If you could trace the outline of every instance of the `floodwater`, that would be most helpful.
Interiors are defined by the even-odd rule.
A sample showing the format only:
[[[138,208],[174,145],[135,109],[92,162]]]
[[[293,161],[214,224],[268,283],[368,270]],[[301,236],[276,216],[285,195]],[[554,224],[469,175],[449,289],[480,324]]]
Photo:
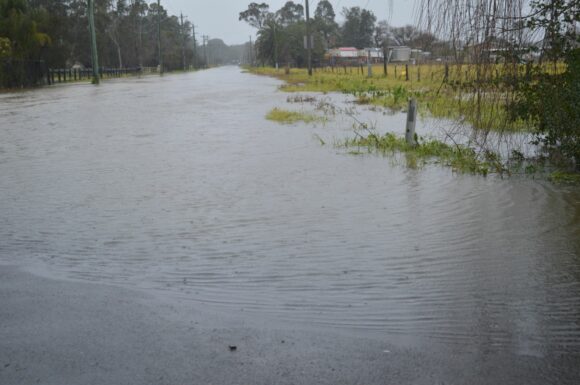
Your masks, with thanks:
[[[38,267],[52,275],[157,290],[223,309],[355,332],[427,340],[489,351],[497,350],[541,357],[580,351],[580,189],[529,179],[458,175],[436,164],[416,170],[381,156],[352,156],[332,143],[352,136],[352,118],[337,115],[325,123],[282,125],[263,118],[272,107],[310,109],[311,104],[287,103],[288,95],[277,91],[278,80],[241,73],[237,67],[228,67],[190,74],[108,81],[100,86],[73,85],[0,95],[0,262]],[[361,110],[358,120],[369,120],[380,129],[403,130],[405,117]],[[429,130],[427,120],[418,129]]]

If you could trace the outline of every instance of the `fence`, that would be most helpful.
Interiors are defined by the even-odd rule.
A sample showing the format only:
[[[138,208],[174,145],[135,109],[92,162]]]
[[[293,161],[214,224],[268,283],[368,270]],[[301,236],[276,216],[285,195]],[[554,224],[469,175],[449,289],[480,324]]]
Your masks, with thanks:
[[[44,84],[48,77],[49,69],[44,61],[31,61],[8,59],[0,60],[0,88],[19,88],[32,87]]]
[[[537,80],[538,76],[533,69],[535,68],[531,63],[510,65],[498,64],[481,65],[473,64],[463,64],[432,62],[417,65],[397,62],[399,63],[391,63],[385,68],[381,65],[374,64],[372,72],[374,76],[386,77],[390,79],[412,82],[437,82],[450,84],[454,86],[471,87],[476,84],[484,83],[490,85],[506,85],[515,87],[523,81],[528,82]],[[332,73],[338,75],[359,75],[363,77],[368,77],[367,64],[353,61],[338,64],[330,62],[323,62],[320,66],[314,67],[314,72]],[[543,71],[554,74],[563,72],[564,67],[550,71],[550,66],[543,65]]]
[[[86,79],[88,80],[92,78],[93,74],[92,69],[78,68],[70,68],[68,69],[49,69],[46,81],[48,85],[82,80]],[[117,78],[128,75],[139,74],[143,72],[141,67],[134,67],[130,68],[99,68],[99,76],[104,79],[109,78]]]
[[[43,61],[31,61],[8,59],[0,60],[0,88],[8,89],[25,88],[84,80],[88,80],[92,78],[92,69],[79,68],[57,69],[52,69]],[[104,67],[99,69],[100,77],[105,79],[110,78],[116,78],[135,74],[139,75],[144,72],[141,67],[123,68],[121,69]]]

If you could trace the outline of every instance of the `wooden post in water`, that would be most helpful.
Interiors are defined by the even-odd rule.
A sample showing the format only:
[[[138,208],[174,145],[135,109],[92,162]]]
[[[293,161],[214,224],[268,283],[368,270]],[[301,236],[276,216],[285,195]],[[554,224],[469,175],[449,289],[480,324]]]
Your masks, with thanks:
[[[405,136],[407,144],[411,146],[416,146],[417,144],[415,137],[416,122],[417,112],[417,102],[414,98],[409,101],[408,112],[406,127],[406,132]]]

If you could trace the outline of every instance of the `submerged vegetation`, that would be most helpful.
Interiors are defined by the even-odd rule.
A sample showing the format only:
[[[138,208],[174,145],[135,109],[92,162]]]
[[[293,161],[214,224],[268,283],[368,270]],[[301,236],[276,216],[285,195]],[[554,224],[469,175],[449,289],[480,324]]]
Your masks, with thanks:
[[[312,114],[294,111],[290,111],[277,108],[273,108],[265,117],[269,120],[274,121],[285,124],[290,124],[300,122],[310,123],[317,122],[321,122],[326,119]]]
[[[532,125],[525,118],[509,119],[508,109],[511,99],[498,97],[499,91],[497,84],[504,77],[499,66],[494,73],[499,79],[489,84],[489,90],[482,94],[478,102],[472,100],[473,86],[476,70],[473,65],[447,66],[439,64],[425,64],[414,66],[389,65],[386,77],[382,66],[374,66],[372,77],[366,77],[366,67],[362,74],[358,68],[343,67],[319,69],[310,77],[305,69],[292,69],[289,73],[269,67],[252,68],[248,69],[256,74],[276,77],[286,82],[279,88],[287,92],[337,92],[352,95],[356,103],[373,105],[397,111],[405,111],[409,98],[417,98],[422,114],[440,118],[454,119],[471,125],[476,128],[491,127],[494,131],[507,132],[531,130]],[[525,66],[521,66],[521,73],[524,77]],[[475,108],[474,103],[478,103],[479,107]],[[557,71],[563,71],[561,65]]]
[[[409,145],[405,138],[389,131],[382,135],[366,128],[366,136],[356,131],[356,137],[337,142],[336,147],[347,149],[350,155],[376,154],[393,157],[402,161],[409,168],[419,168],[431,164],[439,165],[452,168],[453,172],[462,173],[477,174],[482,176],[497,175],[501,177],[517,175],[532,178],[546,179],[556,184],[580,185],[580,174],[574,172],[562,171],[565,167],[558,168],[558,162],[545,156],[540,156],[526,159],[520,152],[514,150],[510,156],[505,158],[498,153],[489,150],[479,149],[476,145],[449,143],[434,138],[416,137],[416,145]]]
[[[400,153],[406,156],[407,165],[414,167],[429,163],[436,163],[451,167],[454,171],[478,174],[486,176],[490,173],[496,173],[502,175],[507,171],[499,160],[497,154],[489,152],[478,153],[468,146],[456,144],[451,145],[435,139],[417,138],[417,145],[409,145],[404,137],[400,137],[393,133],[382,135],[371,133],[366,136],[359,135],[355,138],[345,140],[337,145],[350,149],[350,154],[362,154],[361,148],[371,152],[390,155]],[[358,151],[352,151],[355,147]]]
[[[553,172],[549,177],[549,180],[553,182],[553,183],[562,184],[567,184],[580,185],[580,174],[576,173],[565,172],[559,171],[555,171],[557,172]]]
[[[418,9],[418,29],[409,28],[407,35],[394,38],[393,28],[385,22],[377,26],[373,41],[360,43],[350,39],[348,9],[344,10],[345,22],[337,31],[339,39],[325,40],[337,47],[376,48],[386,58],[389,47],[405,45],[428,54],[414,57],[420,63],[425,59],[434,64],[411,65],[415,60],[403,65],[385,62],[367,73],[365,53],[360,51],[347,59],[332,52],[315,61],[319,66],[312,76],[304,69],[290,69],[289,65],[302,63],[297,60],[283,60],[287,68],[283,71],[272,68],[253,68],[254,73],[275,76],[287,82],[281,88],[285,91],[339,92],[352,95],[355,103],[375,105],[397,111],[404,111],[409,98],[418,100],[421,114],[452,120],[465,130],[466,137],[472,134],[482,138],[478,152],[499,151],[487,145],[487,134],[511,136],[514,132],[532,134],[534,143],[549,152],[548,158],[561,158],[570,169],[580,170],[580,99],[578,71],[580,61],[579,0],[422,0]],[[281,30],[256,24],[265,37],[270,36],[274,45],[255,44],[262,64],[278,67],[280,57],[277,37]],[[372,18],[357,18],[358,24],[366,27],[374,25],[376,20]],[[277,20],[276,15],[264,10],[251,15],[262,15],[264,20]]]
[[[484,175],[492,173],[502,175],[515,173],[529,175],[541,174],[556,182],[578,183],[577,173],[572,170],[580,164],[573,159],[573,150],[561,156],[561,151],[576,146],[578,136],[573,133],[577,130],[573,119],[567,120],[570,134],[565,141],[556,136],[547,136],[535,125],[538,114],[521,113],[522,108],[516,105],[518,95],[502,91],[502,84],[510,74],[502,72],[503,65],[496,65],[491,72],[497,79],[488,84],[487,89],[474,96],[474,83],[478,69],[473,65],[448,66],[435,64],[404,67],[391,65],[387,77],[382,72],[383,68],[375,66],[371,77],[366,76],[366,72],[347,68],[331,68],[319,69],[310,77],[304,69],[293,69],[289,72],[266,67],[249,69],[254,73],[276,77],[286,82],[280,88],[285,91],[295,93],[300,91],[329,93],[336,92],[352,95],[355,104],[363,104],[386,108],[391,111],[406,111],[409,98],[419,100],[420,112],[423,116],[448,119],[456,122],[456,128],[449,131],[464,130],[464,136],[478,138],[468,146],[454,144],[450,145],[436,140],[420,139],[418,148],[408,146],[403,139],[390,134],[382,136],[372,133],[368,136],[346,141],[343,145],[359,148],[350,152],[359,155],[361,147],[374,152],[391,152],[404,153],[412,165],[433,162],[447,165],[460,172],[469,172]],[[487,139],[490,132],[503,136],[521,133],[531,134],[530,141],[534,138],[537,145],[544,145],[545,154],[539,158],[515,160],[500,157]],[[540,78],[532,72],[527,73],[529,66],[521,65],[518,71],[520,78],[533,77],[532,85],[546,77],[570,78],[571,69],[565,63],[545,64],[544,72],[549,74]],[[553,113],[560,117],[574,118],[577,95],[573,94],[572,99],[558,103],[568,114]],[[328,104],[297,94],[288,98],[288,102],[311,102],[317,109],[328,115],[328,107],[321,108],[319,104]],[[554,173],[546,172],[545,162],[551,163],[547,168],[561,170]],[[351,115],[332,106],[332,113],[341,112]],[[554,103],[562,98],[553,97]],[[527,92],[529,87],[521,88]]]

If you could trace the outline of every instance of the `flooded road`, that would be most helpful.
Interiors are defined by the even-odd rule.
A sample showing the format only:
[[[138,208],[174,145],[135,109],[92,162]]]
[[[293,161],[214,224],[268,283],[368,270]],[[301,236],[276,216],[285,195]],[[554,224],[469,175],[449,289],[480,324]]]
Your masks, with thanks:
[[[331,144],[352,135],[347,121],[338,120],[316,125],[280,125],[263,118],[274,107],[288,108],[287,95],[277,91],[278,80],[239,73],[239,68],[229,67],[191,74],[109,81],[98,87],[79,85],[0,95],[0,263],[27,266],[46,275],[125,285],[159,291],[223,309],[378,336],[396,336],[411,344],[441,343],[473,351],[498,351],[541,358],[580,352],[580,190],[527,179],[459,175],[435,165],[415,171],[378,156],[351,156]],[[405,116],[377,114],[377,126],[403,130]]]

